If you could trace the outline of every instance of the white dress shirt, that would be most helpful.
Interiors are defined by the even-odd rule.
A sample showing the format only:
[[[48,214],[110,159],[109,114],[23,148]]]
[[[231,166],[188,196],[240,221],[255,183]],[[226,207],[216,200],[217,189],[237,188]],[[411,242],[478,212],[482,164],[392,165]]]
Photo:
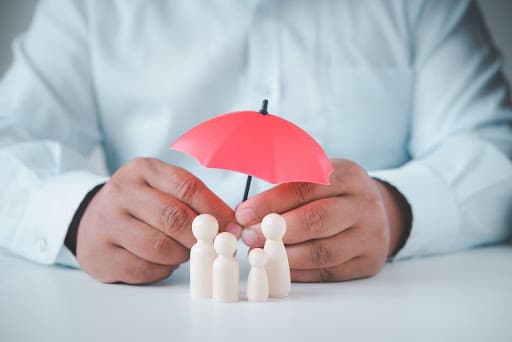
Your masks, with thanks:
[[[294,122],[311,134],[323,147],[330,158],[350,158],[365,167],[372,175],[393,184],[409,200],[414,218],[410,235],[398,258],[448,252],[504,240],[512,225],[512,114],[507,86],[500,70],[501,63],[475,3],[468,1],[422,1],[418,0],[360,1],[245,1],[235,0],[213,1],[74,0],[70,1],[40,1],[31,28],[14,42],[15,60],[0,86],[0,245],[36,262],[77,265],[62,243],[71,219],[84,195],[126,162],[138,156],[152,156],[191,170],[231,206],[241,200],[246,175],[228,171],[204,168],[191,157],[169,150],[170,143],[191,127],[215,115],[233,110],[258,110],[263,97],[270,100],[269,111]],[[104,152],[108,173],[90,159],[91,152],[99,146]],[[270,187],[258,180],[251,194]]]

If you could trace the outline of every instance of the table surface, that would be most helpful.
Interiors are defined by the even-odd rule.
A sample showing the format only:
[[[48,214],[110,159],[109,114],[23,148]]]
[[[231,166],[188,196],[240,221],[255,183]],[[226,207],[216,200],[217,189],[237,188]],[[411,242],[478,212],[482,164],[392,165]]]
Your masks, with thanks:
[[[0,334],[0,341],[179,341],[187,340],[220,341],[255,341],[268,340],[297,341],[329,338],[338,341],[512,341],[512,246],[499,246],[472,250],[455,254],[403,261],[387,264],[383,271],[373,278],[340,283],[318,284],[293,284],[290,297],[262,303],[249,303],[243,297],[240,303],[218,303],[205,299],[190,299],[188,291],[188,265],[184,265],[168,279],[149,286],[111,285],[99,283],[81,271],[62,267],[38,265],[0,251]],[[245,251],[239,250],[243,292],[248,271]]]

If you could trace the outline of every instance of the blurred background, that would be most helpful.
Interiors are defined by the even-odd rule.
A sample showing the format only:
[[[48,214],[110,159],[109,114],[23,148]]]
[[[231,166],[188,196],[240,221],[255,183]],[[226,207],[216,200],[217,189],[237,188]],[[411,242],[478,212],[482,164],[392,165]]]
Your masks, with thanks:
[[[8,67],[12,59],[12,55],[10,46],[13,38],[18,34],[27,28],[30,22],[36,0],[0,0],[0,78]],[[509,81],[512,80],[512,0],[479,0],[480,6],[496,44],[504,57],[505,65],[505,73]]]

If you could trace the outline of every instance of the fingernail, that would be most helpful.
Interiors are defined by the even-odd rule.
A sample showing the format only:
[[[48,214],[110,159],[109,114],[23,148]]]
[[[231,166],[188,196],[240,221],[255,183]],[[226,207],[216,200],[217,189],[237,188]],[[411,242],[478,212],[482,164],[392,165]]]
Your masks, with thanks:
[[[232,234],[236,237],[239,238],[242,231],[242,227],[239,225],[235,223],[231,222],[232,223],[229,223],[226,229],[226,231],[230,232]]]
[[[242,224],[246,224],[255,220],[256,216],[255,210],[253,208],[249,207],[247,208],[241,208],[236,211],[235,215],[238,222]]]
[[[257,244],[257,235],[255,231],[251,229],[244,229],[242,233],[242,238],[245,244],[249,246],[253,246]]]

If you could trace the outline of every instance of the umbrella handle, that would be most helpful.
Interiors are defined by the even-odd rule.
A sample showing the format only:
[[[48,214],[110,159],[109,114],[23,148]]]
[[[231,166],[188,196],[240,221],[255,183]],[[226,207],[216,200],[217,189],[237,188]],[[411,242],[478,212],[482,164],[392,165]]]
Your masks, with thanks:
[[[262,106],[259,112],[263,115],[267,115],[268,113],[268,99],[264,99],[262,103]]]
[[[243,202],[245,202],[247,200],[249,192],[252,179],[252,176],[248,175],[247,179],[244,194],[242,203]],[[262,103],[262,107],[259,112],[263,115],[267,115],[268,113],[268,99],[264,99]]]
[[[245,188],[244,194],[242,202],[246,201],[248,197],[250,187],[252,179],[252,176],[248,175]]]

